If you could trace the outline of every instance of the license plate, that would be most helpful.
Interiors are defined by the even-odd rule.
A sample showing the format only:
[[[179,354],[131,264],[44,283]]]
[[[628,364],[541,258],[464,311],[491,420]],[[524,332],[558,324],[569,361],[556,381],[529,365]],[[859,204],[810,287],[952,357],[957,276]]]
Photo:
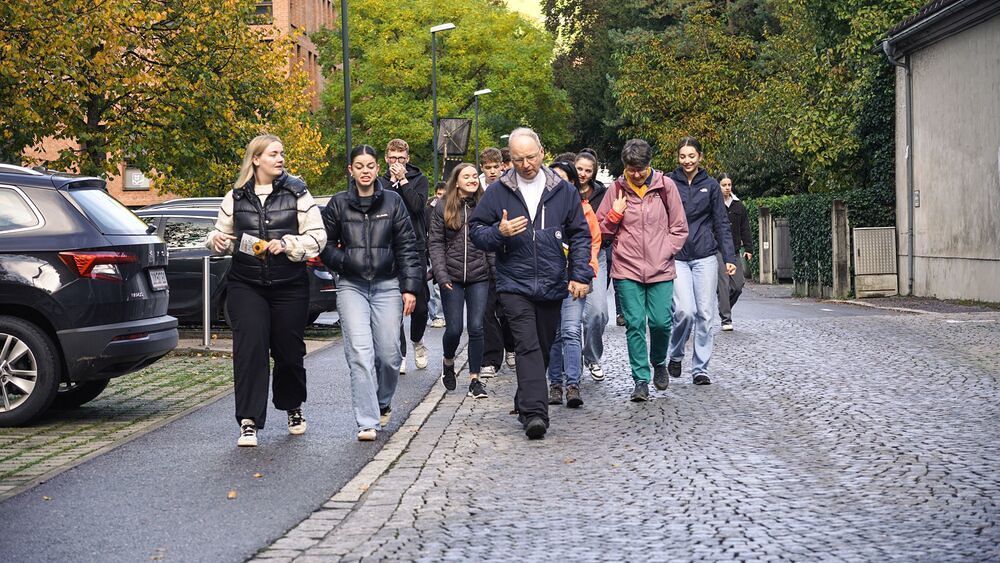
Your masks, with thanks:
[[[167,278],[165,272],[162,268],[156,268],[154,269],[149,269],[148,272],[150,278],[152,290],[157,291],[164,290],[168,288]]]

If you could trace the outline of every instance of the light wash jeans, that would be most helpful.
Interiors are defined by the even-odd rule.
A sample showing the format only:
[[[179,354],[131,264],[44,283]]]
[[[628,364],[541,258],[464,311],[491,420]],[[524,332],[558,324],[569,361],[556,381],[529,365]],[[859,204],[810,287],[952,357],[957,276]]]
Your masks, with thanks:
[[[390,406],[396,387],[401,359],[399,336],[403,307],[399,284],[397,279],[370,281],[341,277],[338,286],[338,305],[344,342],[345,357],[350,370],[352,401],[358,429],[379,429],[380,408]]]
[[[712,327],[717,311],[718,260],[714,254],[704,258],[688,261],[675,260],[676,274],[673,293],[673,324],[667,358],[672,361],[681,361],[684,355],[684,348],[690,333],[694,332],[693,349],[693,357],[691,367],[692,375],[707,374],[713,348],[714,338]]]
[[[609,318],[607,301],[608,279],[608,259],[611,247],[600,249],[598,256],[598,276],[594,279],[591,293],[587,296],[583,316],[583,359],[586,364],[600,363],[603,355],[603,337]]]
[[[559,385],[579,385],[581,373],[581,325],[585,301],[568,296],[562,302],[559,328],[549,354],[548,378],[550,384]]]
[[[432,281],[427,281],[430,297],[428,305],[429,318],[432,320],[441,319],[445,318],[442,305],[440,290],[437,284]]]

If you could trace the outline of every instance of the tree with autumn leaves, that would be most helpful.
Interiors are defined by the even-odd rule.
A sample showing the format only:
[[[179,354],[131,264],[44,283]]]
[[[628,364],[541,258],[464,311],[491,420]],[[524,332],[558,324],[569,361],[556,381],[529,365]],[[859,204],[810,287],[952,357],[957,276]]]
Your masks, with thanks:
[[[22,0],[0,4],[0,160],[19,162],[46,139],[72,141],[48,167],[96,175],[115,175],[122,161],[148,172],[158,189],[184,195],[221,195],[232,182],[247,141],[264,130],[280,135],[285,142],[290,168],[310,181],[320,178],[328,158],[317,127],[310,121],[307,77],[296,68],[289,72],[290,38],[274,36],[272,28],[255,25],[254,0]]]

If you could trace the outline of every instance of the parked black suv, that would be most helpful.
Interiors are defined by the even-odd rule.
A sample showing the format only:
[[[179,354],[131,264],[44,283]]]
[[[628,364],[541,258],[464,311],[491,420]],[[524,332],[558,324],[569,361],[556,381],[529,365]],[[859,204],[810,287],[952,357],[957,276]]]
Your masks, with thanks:
[[[124,375],[151,364],[177,346],[177,320],[167,314],[168,286],[164,269],[168,260],[166,246],[144,222],[106,193],[104,180],[0,164],[0,427],[23,424],[55,404],[61,407],[77,406],[94,398],[107,386],[109,378]]]
[[[172,201],[149,206],[136,211],[137,215],[155,229],[167,245],[170,259],[166,269],[166,273],[170,289],[169,313],[184,322],[201,323],[203,315],[203,257],[210,257],[210,274],[211,310],[213,320],[225,319],[226,275],[231,265],[231,256],[214,256],[204,245],[208,233],[213,230],[222,198],[193,198],[186,201],[186,207]],[[308,261],[306,267],[310,284],[309,323],[314,322],[323,312],[336,310],[336,287],[333,275],[317,257]]]

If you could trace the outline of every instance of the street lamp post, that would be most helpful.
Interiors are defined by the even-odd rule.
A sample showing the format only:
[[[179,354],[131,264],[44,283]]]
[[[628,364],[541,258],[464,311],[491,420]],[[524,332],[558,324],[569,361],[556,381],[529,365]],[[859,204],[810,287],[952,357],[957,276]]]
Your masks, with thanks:
[[[439,171],[437,151],[438,137],[437,96],[436,63],[436,33],[449,30],[456,28],[453,23],[445,23],[430,28],[432,39],[432,100],[433,108],[432,112],[433,118],[433,145],[432,149],[434,162],[434,175],[432,185],[436,186],[438,181]]]
[[[347,166],[350,167],[350,152],[352,149],[352,142],[351,97],[350,80],[349,57],[349,45],[347,0],[341,0],[342,41],[343,57],[344,87],[345,111],[345,157],[347,160]]]
[[[486,88],[474,92],[475,118],[475,144],[476,166],[477,173],[480,169],[479,142],[479,127],[478,123],[479,119],[479,96],[492,93],[491,89]]]

